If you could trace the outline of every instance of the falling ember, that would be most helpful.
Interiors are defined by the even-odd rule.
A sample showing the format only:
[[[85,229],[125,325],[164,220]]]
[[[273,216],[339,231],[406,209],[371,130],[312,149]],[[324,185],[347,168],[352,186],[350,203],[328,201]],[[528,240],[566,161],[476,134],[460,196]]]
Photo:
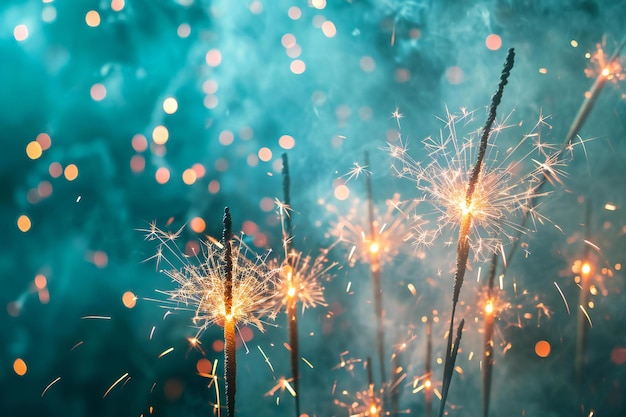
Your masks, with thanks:
[[[41,395],[42,398],[50,388],[59,381],[61,380],[61,378],[60,376],[56,378],[45,387]]]
[[[115,381],[106,391],[103,396],[104,399],[109,393],[110,393],[112,389],[128,376],[128,372],[126,372]]]
[[[109,316],[100,316],[93,315],[89,316],[84,316],[80,318],[82,319],[86,319],[103,320],[111,320],[111,317]]]
[[[161,358],[166,355],[173,351],[174,349],[175,348],[171,347],[167,349],[160,354],[159,354],[158,358]]]
[[[588,323],[589,323],[590,327],[593,327],[593,324],[590,317],[588,313],[585,309],[583,305],[579,305],[579,307],[582,312],[586,318]]]

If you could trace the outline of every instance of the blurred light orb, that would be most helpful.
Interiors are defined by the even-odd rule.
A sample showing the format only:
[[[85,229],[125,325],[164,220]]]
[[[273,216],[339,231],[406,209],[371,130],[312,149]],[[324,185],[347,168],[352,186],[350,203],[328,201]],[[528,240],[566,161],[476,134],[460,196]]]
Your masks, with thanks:
[[[284,149],[287,150],[294,148],[295,144],[295,140],[292,136],[288,135],[282,135],[279,139],[279,146]]]
[[[134,293],[130,291],[126,291],[122,296],[122,302],[125,307],[129,309],[131,309],[135,307],[137,301],[137,297]]]
[[[41,157],[43,152],[42,147],[40,143],[36,141],[32,141],[27,144],[26,149],[26,153],[29,158],[33,160],[37,159]]]
[[[104,85],[100,83],[95,83],[90,89],[90,94],[91,98],[95,101],[101,101],[105,98],[106,98],[107,91],[105,86]]]
[[[544,358],[550,355],[551,347],[550,343],[544,340],[541,340],[536,343],[535,348],[535,353],[540,357]]]
[[[172,97],[169,97],[164,100],[163,105],[163,109],[165,113],[169,114],[173,114],[177,111],[178,107],[178,103],[176,99]]]
[[[14,361],[13,365],[13,369],[15,373],[19,376],[23,376],[26,374],[27,370],[27,366],[24,360],[20,358],[18,358]]]
[[[29,31],[28,27],[24,24],[20,24],[16,26],[15,27],[13,33],[15,39],[19,42],[23,41],[27,39],[29,35]]]
[[[334,193],[335,198],[336,198],[341,201],[345,200],[349,197],[350,193],[349,189],[346,185],[342,184],[340,185],[339,185],[335,188]]]
[[[86,13],[85,20],[86,24],[91,27],[96,27],[100,25],[101,20],[100,16],[98,12],[94,10],[91,10]]]
[[[496,34],[491,34],[486,37],[485,44],[488,49],[491,50],[495,51],[501,48],[502,44],[502,40],[500,36]]]
[[[30,218],[26,215],[20,215],[17,221],[17,225],[19,230],[25,233],[25,232],[29,231],[32,225]]]
[[[164,126],[162,125],[158,125],[153,129],[152,136],[153,141],[158,145],[162,145],[166,143],[168,141],[169,137],[169,133],[168,129]]]

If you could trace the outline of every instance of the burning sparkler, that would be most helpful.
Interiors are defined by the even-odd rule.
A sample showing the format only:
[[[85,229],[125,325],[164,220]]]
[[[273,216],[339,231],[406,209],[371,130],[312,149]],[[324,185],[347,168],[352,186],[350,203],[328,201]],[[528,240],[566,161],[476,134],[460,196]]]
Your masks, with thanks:
[[[494,364],[494,343],[493,338],[494,322],[496,311],[494,311],[494,284],[496,272],[496,266],[498,258],[498,253],[494,253],[490,267],[488,279],[487,294],[484,310],[484,331],[483,352],[482,373],[483,385],[482,389],[483,401],[483,416],[487,417],[489,412],[493,364]]]
[[[162,262],[172,268],[162,271],[179,285],[177,289],[161,292],[169,296],[170,308],[177,310],[191,310],[196,312],[193,321],[199,328],[196,338],[209,326],[214,323],[224,326],[225,347],[224,351],[225,387],[227,402],[228,416],[233,417],[235,408],[236,376],[236,329],[239,324],[251,324],[264,331],[262,317],[269,313],[267,306],[268,300],[271,295],[269,285],[272,275],[267,269],[264,257],[256,256],[254,260],[248,257],[249,250],[240,239],[233,240],[230,213],[227,207],[224,212],[222,243],[212,239],[203,243],[202,251],[194,257],[183,255],[176,243],[182,229],[174,233],[160,231],[153,222],[145,237],[150,240],[157,239],[160,243],[156,256],[157,265]],[[191,259],[197,259],[197,264],[192,263]]]
[[[473,217],[480,214],[480,208],[477,209],[472,205],[475,201],[473,197],[476,190],[480,188],[481,172],[491,130],[496,117],[497,108],[501,100],[504,86],[507,84],[509,75],[514,63],[514,49],[509,49],[497,91],[493,96],[488,118],[481,134],[480,145],[476,162],[470,173],[464,200],[461,200],[462,214],[457,250],[456,270],[454,279],[453,300],[452,309],[444,369],[442,392],[442,399],[439,413],[439,417],[443,416],[448,392],[459,347],[464,320],[461,320],[453,348],[452,341],[452,336],[455,312],[464,278],[470,249],[469,236]]]
[[[576,350],[575,365],[576,377],[581,382],[583,375],[585,354],[585,350],[587,335],[588,317],[585,308],[587,307],[590,288],[592,269],[589,253],[589,245],[585,245],[582,264],[580,268],[580,286],[579,307],[577,323],[577,331]],[[590,236],[591,209],[588,201],[587,205],[585,219],[585,232],[586,236],[585,240],[589,242]]]
[[[408,153],[406,145],[401,142],[390,144],[388,148],[391,156],[400,162],[400,166],[394,166],[398,176],[414,181],[422,196],[413,203],[418,210],[411,220],[412,233],[411,238],[418,247],[429,247],[446,231],[466,222],[468,237],[466,244],[470,246],[476,259],[484,260],[487,254],[497,251],[503,241],[515,241],[515,232],[524,233],[530,229],[520,225],[516,217],[528,215],[535,220],[543,221],[544,217],[530,204],[531,200],[539,195],[537,185],[548,171],[553,181],[560,181],[563,163],[552,154],[553,147],[542,142],[540,129],[546,124],[546,119],[542,116],[531,132],[523,136],[520,142],[500,153],[495,144],[498,134],[507,126],[499,125],[493,128],[491,147],[486,147],[481,160],[481,167],[472,190],[471,204],[467,200],[468,184],[480,152],[477,130],[462,140],[457,137],[457,126],[471,122],[474,114],[463,110],[460,114],[447,114],[446,135],[442,134],[439,138],[428,137],[423,142],[429,155],[429,162],[424,164],[413,159]],[[431,226],[430,213],[422,211],[422,203],[430,204],[437,217],[435,226]],[[523,164],[530,158],[534,165],[532,169],[524,169]],[[466,220],[471,213],[471,223]]]
[[[300,400],[301,392],[299,386],[299,347],[297,306],[299,301],[302,305],[302,313],[307,308],[325,304],[322,281],[330,279],[329,272],[337,263],[329,263],[324,253],[313,259],[309,256],[303,257],[302,253],[292,249],[293,234],[290,213],[290,179],[287,154],[283,154],[283,190],[285,202],[278,202],[278,208],[281,224],[283,237],[282,241],[286,257],[280,266],[276,265],[271,268],[279,272],[275,286],[275,293],[271,302],[273,306],[272,318],[276,318],[280,310],[285,307],[287,318],[290,349],[290,358],[293,380],[296,417],[300,416]]]
[[[386,381],[384,340],[385,336],[383,318],[383,308],[381,278],[381,268],[379,258],[379,251],[380,249],[375,222],[373,195],[371,180],[370,176],[366,176],[366,186],[369,229],[369,239],[371,243],[369,247],[371,260],[370,265],[376,322],[376,336],[379,365],[381,374],[381,386]],[[369,167],[369,154],[365,151],[365,165]]]
[[[595,81],[590,90],[587,94],[566,135],[560,150],[554,155],[553,159],[557,161],[561,159],[564,152],[572,147],[572,142],[582,127],[594,106],[607,80],[619,80],[626,77],[621,67],[619,60],[620,53],[626,42],[626,37],[618,46],[612,55],[607,59],[600,45],[598,45],[598,50],[593,56],[592,62],[599,64],[600,71]],[[536,205],[537,199],[546,194],[541,192],[547,181],[551,182],[552,174],[550,168],[546,166],[544,175],[539,177],[539,181],[537,185],[535,194],[530,201],[529,211],[525,213],[520,225],[523,228],[527,220],[527,213],[532,213],[533,209]],[[506,258],[511,260],[519,244],[519,236],[520,232],[518,232],[518,237],[514,242]],[[594,71],[586,70],[587,75],[592,75]]]
[[[375,213],[373,221],[369,220],[368,216],[363,216],[363,206],[357,201],[350,209],[347,215],[338,215],[338,221],[334,223],[329,234],[338,239],[337,243],[342,242],[351,247],[348,257],[350,266],[354,266],[358,261],[367,264],[372,264],[375,257],[379,267],[393,260],[400,252],[405,242],[411,238],[411,233],[406,224],[411,215],[408,213],[415,208],[416,204],[412,202],[408,207],[400,207],[401,203],[400,195],[396,193],[392,199],[386,200],[386,209],[383,215]],[[328,205],[327,210],[334,212],[338,211],[336,207]],[[372,233],[372,223],[374,232]]]

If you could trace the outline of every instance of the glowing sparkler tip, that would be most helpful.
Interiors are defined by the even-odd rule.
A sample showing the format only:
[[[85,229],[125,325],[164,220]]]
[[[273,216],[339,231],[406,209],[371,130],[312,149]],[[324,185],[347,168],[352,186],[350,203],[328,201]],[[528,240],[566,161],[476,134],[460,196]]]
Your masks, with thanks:
[[[492,300],[488,300],[485,306],[485,312],[488,314],[492,314],[494,310],[493,302]]]
[[[380,246],[378,242],[372,242],[369,246],[369,251],[373,254],[377,253],[380,249]]]
[[[587,262],[585,262],[582,266],[581,270],[582,274],[587,275],[591,272],[591,265]]]
[[[296,288],[292,286],[290,286],[287,293],[288,297],[294,297],[296,293]]]

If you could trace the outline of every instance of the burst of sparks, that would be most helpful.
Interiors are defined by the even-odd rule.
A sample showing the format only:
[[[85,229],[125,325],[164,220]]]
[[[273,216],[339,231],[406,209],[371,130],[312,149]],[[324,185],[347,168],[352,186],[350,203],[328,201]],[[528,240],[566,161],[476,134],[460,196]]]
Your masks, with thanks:
[[[253,254],[240,237],[232,241],[233,270],[232,313],[231,317],[226,317],[224,297],[225,275],[222,253],[223,246],[213,238],[201,243],[201,251],[193,256],[186,256],[175,242],[182,230],[173,233],[162,231],[151,224],[150,230],[143,230],[147,235],[146,239],[155,239],[159,241],[157,262],[165,264],[170,268],[161,271],[179,285],[176,289],[161,292],[169,297],[170,306],[177,310],[187,310],[196,311],[192,321],[199,328],[198,334],[213,323],[222,324],[227,318],[232,319],[239,325],[251,324],[264,331],[262,317],[269,313],[267,306],[271,293],[271,282],[274,276],[268,269],[264,257]]]
[[[378,398],[370,387],[370,389],[357,392],[352,399],[347,391],[342,391],[342,395],[348,397],[345,402],[338,399],[335,399],[335,404],[348,410],[349,417],[380,417],[382,410],[382,404],[380,399]]]
[[[323,282],[331,280],[330,270],[337,264],[336,262],[330,263],[326,257],[325,252],[314,258],[307,256],[303,257],[302,253],[294,250],[292,250],[281,266],[277,266],[277,261],[270,262],[270,269],[278,271],[274,288],[274,294],[270,302],[273,310],[271,317],[275,318],[281,309],[288,304],[289,300],[293,297],[302,305],[302,312],[308,308],[313,308],[318,305],[322,306],[326,306]]]
[[[626,78],[626,73],[619,59],[615,59],[611,60],[611,55],[605,51],[605,39],[603,42],[596,45],[596,50],[592,53],[587,53],[586,57],[589,59],[589,64],[585,71],[586,76],[590,78],[603,77],[610,81],[617,82]]]
[[[543,115],[528,134],[523,135],[519,142],[501,151],[495,142],[502,131],[512,126],[506,125],[508,116],[494,127],[484,165],[468,208],[466,198],[467,186],[479,146],[480,130],[471,131],[464,136],[458,135],[457,130],[471,123],[473,113],[463,110],[457,114],[447,113],[445,126],[438,137],[429,137],[422,141],[429,160],[424,163],[416,161],[408,153],[406,145],[400,138],[386,148],[392,157],[401,163],[393,167],[399,176],[414,181],[421,194],[417,201],[429,203],[435,209],[429,212],[417,211],[412,222],[413,238],[416,246],[430,246],[447,229],[458,227],[464,217],[471,213],[472,221],[470,240],[475,257],[481,259],[489,252],[496,252],[504,239],[514,240],[515,232],[528,232],[515,217],[527,213],[535,221],[544,219],[537,211],[532,200],[549,192],[537,192],[538,186],[545,175],[554,183],[559,183],[564,163],[555,147],[541,141],[541,130],[548,125]],[[524,162],[531,158],[535,165],[529,169],[524,169]],[[437,218],[433,227],[429,215],[435,213]]]
[[[265,396],[274,396],[277,391],[281,391],[279,392],[282,393],[286,390],[295,398],[297,394],[289,382],[294,380],[292,378],[288,379],[284,377],[280,377],[275,385],[269,391],[265,393]]]
[[[353,168],[350,170],[345,174],[343,176],[348,178],[344,181],[347,183],[351,180],[354,179],[358,179],[359,176],[363,174],[367,175],[371,175],[371,171],[367,170],[368,166],[366,165],[361,165],[357,162],[353,162]]]
[[[348,258],[350,266],[354,266],[359,261],[367,264],[371,263],[373,258],[377,257],[379,262],[383,264],[392,260],[400,251],[405,241],[410,240],[410,232],[406,226],[406,220],[410,217],[408,213],[414,206],[408,208],[400,209],[400,194],[395,194],[393,198],[386,201],[386,209],[384,215],[376,215],[374,222],[375,236],[370,236],[370,224],[365,211],[361,206],[360,202],[356,201],[346,216],[339,215],[330,232],[331,236],[336,237],[337,241],[351,246]],[[330,211],[337,211],[335,206],[327,206]]]

